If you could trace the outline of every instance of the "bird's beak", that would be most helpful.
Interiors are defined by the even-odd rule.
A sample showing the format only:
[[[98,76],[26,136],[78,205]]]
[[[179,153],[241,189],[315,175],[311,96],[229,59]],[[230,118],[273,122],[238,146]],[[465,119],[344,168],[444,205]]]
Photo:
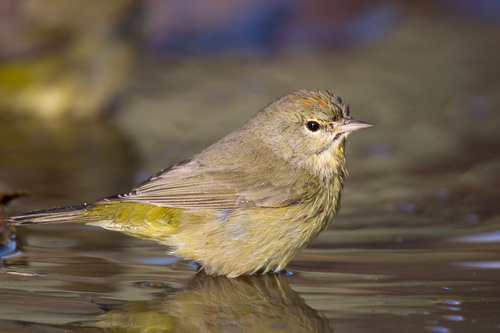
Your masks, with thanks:
[[[346,117],[341,122],[339,126],[333,128],[333,129],[336,133],[340,133],[351,132],[365,128],[372,127],[373,125],[369,123],[353,119],[354,118]]]

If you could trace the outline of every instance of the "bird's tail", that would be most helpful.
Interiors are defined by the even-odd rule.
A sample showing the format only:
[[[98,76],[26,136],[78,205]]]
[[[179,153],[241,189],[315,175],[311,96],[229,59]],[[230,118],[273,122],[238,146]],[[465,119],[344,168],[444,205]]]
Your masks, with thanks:
[[[35,211],[28,212],[20,215],[8,217],[5,219],[8,224],[15,225],[21,225],[45,223],[63,223],[78,222],[82,223],[89,222],[94,217],[90,214],[88,208],[93,204],[83,204],[81,205],[63,207],[59,207]]]
[[[182,209],[149,205],[131,202],[122,202],[112,201],[104,199],[93,203],[74,206],[54,208],[30,212],[19,215],[6,218],[6,222],[14,226],[19,225],[50,223],[82,223],[102,227],[111,230],[116,230],[141,238],[149,238],[161,240],[170,235],[177,232],[179,223],[182,213]]]

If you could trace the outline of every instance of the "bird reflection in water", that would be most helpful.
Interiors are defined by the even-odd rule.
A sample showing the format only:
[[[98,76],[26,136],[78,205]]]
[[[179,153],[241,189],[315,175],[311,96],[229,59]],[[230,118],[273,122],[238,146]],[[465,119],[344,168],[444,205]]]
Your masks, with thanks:
[[[198,273],[186,288],[159,293],[155,300],[133,301],[118,305],[99,305],[107,312],[100,316],[98,321],[78,323],[83,330],[89,329],[118,332],[255,332],[333,332],[329,320],[312,308],[290,287],[286,277],[281,274],[276,274],[257,276],[244,276],[236,278],[227,278],[223,276],[208,276],[203,273]]]

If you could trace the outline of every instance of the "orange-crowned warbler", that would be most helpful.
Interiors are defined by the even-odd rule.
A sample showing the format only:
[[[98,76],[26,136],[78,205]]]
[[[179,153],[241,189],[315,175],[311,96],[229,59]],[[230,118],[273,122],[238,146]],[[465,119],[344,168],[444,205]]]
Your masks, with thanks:
[[[172,255],[196,261],[207,274],[233,276],[282,270],[296,254],[329,225],[339,210],[340,194],[346,174],[344,149],[347,136],[352,132],[373,125],[350,118],[347,104],[327,90],[301,90],[275,100],[253,116],[248,123],[191,158],[174,165],[153,176],[126,193],[82,205],[31,212],[7,219],[14,225],[38,223],[80,222],[126,233],[137,237],[152,239],[172,247]]]

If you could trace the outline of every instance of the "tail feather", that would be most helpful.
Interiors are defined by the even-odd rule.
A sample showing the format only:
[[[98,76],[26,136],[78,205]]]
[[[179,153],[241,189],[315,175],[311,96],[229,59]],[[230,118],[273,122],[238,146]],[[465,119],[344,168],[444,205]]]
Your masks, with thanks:
[[[98,201],[94,203],[65,207],[60,207],[30,212],[15,216],[7,217],[6,222],[14,226],[47,223],[82,223],[102,227],[111,230],[116,230],[137,237],[155,239],[162,241],[167,237],[177,232],[179,223],[182,213],[182,209],[149,205],[131,202],[118,202]]]
[[[83,204],[79,205],[64,207],[59,207],[35,211],[28,212],[20,215],[8,217],[4,220],[12,225],[21,225],[45,223],[59,223],[82,222],[86,222],[92,219],[87,209],[92,204]]]

